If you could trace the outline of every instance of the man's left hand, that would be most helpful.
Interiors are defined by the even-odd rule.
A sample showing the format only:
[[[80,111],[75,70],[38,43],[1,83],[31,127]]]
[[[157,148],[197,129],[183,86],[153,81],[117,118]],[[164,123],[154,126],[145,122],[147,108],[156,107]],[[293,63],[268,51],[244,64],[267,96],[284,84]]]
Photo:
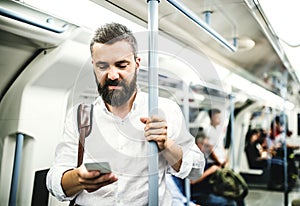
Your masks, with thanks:
[[[144,129],[145,133],[144,134],[147,140],[150,141],[155,141],[157,144],[160,151],[166,149],[167,145],[167,123],[164,119],[154,115],[149,118],[145,117],[142,117],[140,118],[141,122],[145,124],[145,128]]]

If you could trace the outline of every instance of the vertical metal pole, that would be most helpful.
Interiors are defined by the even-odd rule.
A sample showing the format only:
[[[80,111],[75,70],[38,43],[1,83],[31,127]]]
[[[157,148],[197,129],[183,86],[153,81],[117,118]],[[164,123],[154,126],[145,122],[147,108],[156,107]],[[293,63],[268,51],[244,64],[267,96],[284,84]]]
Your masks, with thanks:
[[[185,120],[187,128],[188,130],[189,128],[189,86],[183,82],[183,88],[184,94],[185,94],[183,99],[184,99],[183,109],[184,111]],[[190,182],[189,178],[185,178],[185,190],[186,198],[187,200],[186,205],[189,206],[191,193],[190,190]]]
[[[236,165],[237,168],[240,168],[241,162],[241,158],[243,151],[244,153],[245,143],[244,145],[245,140],[243,138],[243,143],[240,139],[239,146],[240,144],[238,151]],[[242,123],[241,133],[240,137],[245,136],[244,133],[245,129],[245,125],[246,124]],[[243,144],[243,148],[242,146]]]
[[[150,117],[151,116],[158,113],[158,59],[157,50],[158,28],[158,6],[159,0],[147,0],[148,6],[148,31],[149,35],[148,38],[148,45],[149,49],[148,56],[148,74],[149,96],[149,108],[148,112]],[[159,197],[158,188],[158,148],[156,142],[149,142],[148,147],[148,161],[149,183],[149,189],[148,200],[149,206],[158,206],[158,195]]]
[[[286,122],[285,111],[283,111],[283,120],[284,128],[285,128],[283,133],[284,139],[282,144],[283,150],[283,161],[284,177],[284,205],[287,206],[288,206],[288,169],[287,154],[286,137]]]
[[[281,94],[284,101],[283,113],[283,120],[284,130],[282,136],[283,134],[283,141],[282,145],[283,149],[283,160],[284,178],[284,205],[287,206],[288,206],[288,168],[287,155],[286,136],[287,129],[286,124],[287,120],[286,119],[285,110],[286,94],[287,90],[286,86],[287,82],[287,72],[285,71],[282,77],[281,91]]]
[[[16,142],[15,153],[13,169],[11,185],[9,202],[9,206],[16,206],[17,198],[18,182],[20,171],[21,162],[22,158],[22,150],[23,146],[24,136],[23,134],[18,133],[16,138]]]
[[[230,116],[231,122],[230,126],[231,132],[231,146],[232,150],[231,154],[232,160],[232,168],[235,169],[235,156],[234,139],[234,96],[230,95],[229,94],[230,102]]]

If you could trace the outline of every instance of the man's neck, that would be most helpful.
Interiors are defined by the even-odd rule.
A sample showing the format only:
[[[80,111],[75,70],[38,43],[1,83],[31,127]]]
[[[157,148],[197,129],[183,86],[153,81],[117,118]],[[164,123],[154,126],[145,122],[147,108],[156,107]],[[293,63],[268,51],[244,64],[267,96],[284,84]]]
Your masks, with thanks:
[[[217,124],[212,124],[211,122],[211,126],[215,128],[219,125]]]

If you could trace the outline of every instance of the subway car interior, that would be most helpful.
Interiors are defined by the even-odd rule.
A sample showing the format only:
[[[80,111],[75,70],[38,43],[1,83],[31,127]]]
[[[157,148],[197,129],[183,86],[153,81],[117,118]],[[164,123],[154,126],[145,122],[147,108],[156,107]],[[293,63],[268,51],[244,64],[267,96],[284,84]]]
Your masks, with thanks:
[[[0,7],[0,147],[0,206],[29,205],[49,206],[68,205],[68,202],[60,202],[48,192],[45,186],[45,176],[53,161],[56,146],[62,137],[66,115],[69,109],[80,102],[91,103],[98,97],[98,93],[90,57],[90,41],[96,28],[106,23],[117,22],[125,25],[132,30],[138,42],[138,55],[141,59],[141,65],[137,78],[138,87],[143,91],[149,92],[149,71],[151,67],[149,59],[151,24],[158,28],[154,32],[158,43],[155,51],[158,61],[158,85],[159,96],[174,100],[181,108],[190,132],[194,136],[210,124],[209,109],[218,108],[221,112],[221,124],[228,161],[228,167],[241,175],[248,184],[249,191],[245,199],[245,205],[291,205],[295,206],[300,198],[299,170],[300,166],[300,84],[299,43],[300,32],[297,24],[300,2],[296,1],[246,0],[126,0],[52,0],[0,0]],[[282,150],[281,174],[283,181],[279,188],[270,186],[272,165],[264,168],[256,168],[251,165],[245,150],[251,128],[258,130],[264,137],[262,141],[266,159],[271,159],[274,154],[269,151],[269,140],[277,117],[284,126],[283,136],[285,144]],[[278,17],[285,27],[283,33],[272,21],[272,15]],[[269,12],[268,8],[278,4],[277,10]],[[289,40],[285,33],[297,36],[293,40]],[[155,4],[155,11],[151,10],[151,4]],[[290,12],[285,16],[283,10]]]

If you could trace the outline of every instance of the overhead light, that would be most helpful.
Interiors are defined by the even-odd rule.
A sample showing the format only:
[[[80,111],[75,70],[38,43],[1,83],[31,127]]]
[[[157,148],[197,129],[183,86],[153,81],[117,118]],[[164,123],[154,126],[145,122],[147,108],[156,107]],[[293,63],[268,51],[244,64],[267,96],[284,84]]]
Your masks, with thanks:
[[[124,24],[130,28],[134,32],[139,32],[147,30],[143,27],[103,7],[98,5],[92,1],[84,0],[76,0],[76,3],[73,2],[73,0],[54,0],[50,1],[46,0],[24,0],[23,2],[42,11],[46,11],[50,14],[75,24],[81,26],[94,30],[105,23],[116,22]]]
[[[296,25],[298,25],[298,21],[300,17],[299,6],[300,8],[300,1],[294,0],[257,0],[263,11],[267,19],[275,33],[281,44],[290,64],[293,68],[299,81],[300,79],[300,61],[299,63],[300,58],[299,53],[300,55],[300,38],[299,40],[300,32],[300,27]]]
[[[234,73],[231,73],[225,80],[226,83],[233,86],[234,87],[239,89],[243,91],[247,91],[248,90],[251,83],[251,82],[244,78]]]
[[[294,108],[294,104],[288,101],[286,101],[281,97],[271,92],[256,84],[251,82],[244,78],[234,73],[231,73],[225,80],[225,82],[234,87],[238,89],[247,95],[256,99],[264,101],[266,105],[270,105],[270,106],[279,108],[280,109],[284,109],[291,110]]]
[[[299,62],[300,56],[299,57],[300,51],[300,47],[291,47],[285,44],[282,44],[285,51],[286,55],[288,58],[288,60],[294,69],[297,76],[300,81],[300,60]],[[300,42],[300,37],[299,40]]]
[[[239,52],[251,50],[255,45],[255,41],[251,39],[248,37],[241,37],[237,39],[238,50],[236,51],[240,51]]]
[[[279,38],[282,39],[292,45],[299,44],[300,29],[297,25],[300,18],[299,8],[300,6],[300,1],[296,0],[258,0],[261,7],[272,27]]]
[[[288,101],[286,101],[285,104],[285,109],[290,110],[290,111],[294,109],[295,105],[292,103]]]

